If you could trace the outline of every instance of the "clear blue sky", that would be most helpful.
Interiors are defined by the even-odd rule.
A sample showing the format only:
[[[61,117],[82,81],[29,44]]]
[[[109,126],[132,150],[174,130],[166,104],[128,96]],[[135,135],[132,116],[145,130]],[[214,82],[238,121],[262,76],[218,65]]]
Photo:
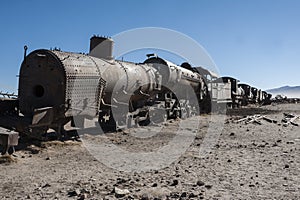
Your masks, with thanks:
[[[19,72],[19,68],[23,58],[23,45],[29,45],[29,52],[39,48],[59,47],[63,50],[75,52],[88,52],[89,44],[89,38],[94,34],[111,36],[129,29],[144,27],[160,27],[172,29],[183,33],[196,40],[206,49],[217,65],[222,75],[229,75],[237,78],[243,82],[265,89],[288,85],[300,85],[300,0],[204,0],[184,1],[166,0],[162,1],[158,0],[145,1],[141,0],[118,0],[96,1],[87,0],[83,1],[59,0],[44,1],[40,0],[2,0],[0,4],[0,23],[1,27],[0,38],[0,90],[16,90],[18,81],[16,76]]]

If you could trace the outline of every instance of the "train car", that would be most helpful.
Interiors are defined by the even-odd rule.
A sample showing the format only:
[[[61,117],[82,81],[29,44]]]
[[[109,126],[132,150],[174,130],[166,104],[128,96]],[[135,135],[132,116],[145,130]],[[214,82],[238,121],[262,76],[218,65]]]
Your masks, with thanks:
[[[249,105],[247,104],[252,103],[253,98],[252,87],[250,85],[246,84],[238,84],[238,87],[242,88],[244,92],[244,96],[243,94],[242,99],[241,105],[244,106]]]
[[[253,97],[251,103],[255,103],[253,104],[259,103],[260,98],[261,90],[254,87],[251,87],[251,91],[253,95]]]
[[[272,94],[265,92],[267,91],[262,91],[262,95],[261,104],[264,105],[268,105],[272,103],[271,98],[272,98]]]
[[[212,103],[218,105],[223,104],[227,104],[225,105],[230,108],[238,107],[241,105],[244,94],[244,92],[242,88],[238,87],[238,82],[240,81],[232,77],[220,77],[210,83],[212,84],[211,88],[212,88],[211,97]]]

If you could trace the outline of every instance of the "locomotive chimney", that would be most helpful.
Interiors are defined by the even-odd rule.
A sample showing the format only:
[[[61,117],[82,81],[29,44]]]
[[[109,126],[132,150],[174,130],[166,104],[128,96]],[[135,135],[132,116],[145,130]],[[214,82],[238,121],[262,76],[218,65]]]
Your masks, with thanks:
[[[112,53],[113,47],[113,40],[109,38],[96,36],[92,36],[90,40],[90,50],[89,55],[92,56],[99,58],[109,59],[113,59]]]

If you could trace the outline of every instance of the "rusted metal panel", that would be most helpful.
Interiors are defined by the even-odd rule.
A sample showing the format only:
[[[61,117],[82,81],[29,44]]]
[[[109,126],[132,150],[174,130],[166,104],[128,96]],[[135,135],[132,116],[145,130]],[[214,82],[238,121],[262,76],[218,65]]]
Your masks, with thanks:
[[[2,128],[0,128],[0,144],[2,147],[2,154],[6,154],[11,146],[12,147],[13,147],[18,145],[19,133]],[[13,150],[14,152],[14,149]]]
[[[35,108],[34,113],[32,121],[32,126],[46,126],[51,125],[52,121],[53,123],[55,113],[53,107],[44,107],[46,108],[36,109]]]

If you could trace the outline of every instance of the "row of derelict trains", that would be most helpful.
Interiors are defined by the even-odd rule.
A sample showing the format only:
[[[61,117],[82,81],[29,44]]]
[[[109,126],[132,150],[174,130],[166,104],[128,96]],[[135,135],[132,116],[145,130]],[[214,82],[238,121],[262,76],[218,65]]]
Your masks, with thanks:
[[[112,54],[113,41],[109,38],[93,36],[90,41],[90,54],[73,53],[56,50],[37,49],[26,56],[26,49],[20,71],[18,95],[16,98],[2,98],[0,104],[0,126],[36,137],[43,136],[49,129],[53,129],[59,134],[63,134],[65,125],[70,122],[73,126],[83,127],[87,119],[97,119],[103,131],[109,131],[141,125],[146,125],[152,123],[158,123],[171,118],[186,118],[203,113],[213,112],[225,108],[234,108],[251,104],[270,104],[271,94],[246,84],[240,84],[237,79],[230,77],[219,77],[201,67],[193,67],[188,63],[184,63],[179,66],[159,57],[154,54],[149,54],[143,63],[133,63],[113,59]]]

